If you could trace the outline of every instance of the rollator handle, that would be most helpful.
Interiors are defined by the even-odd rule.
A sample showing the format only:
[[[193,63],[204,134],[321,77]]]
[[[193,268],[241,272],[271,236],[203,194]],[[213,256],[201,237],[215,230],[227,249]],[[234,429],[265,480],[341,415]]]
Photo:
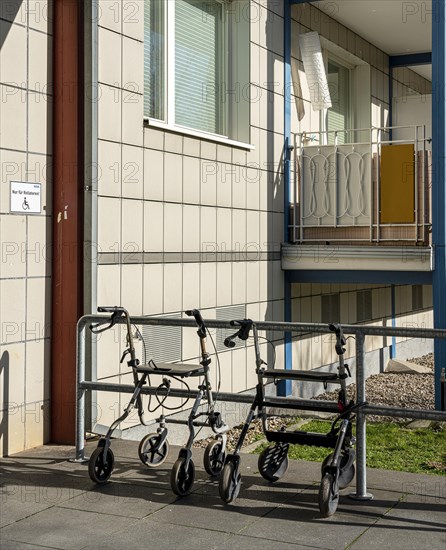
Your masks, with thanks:
[[[346,340],[344,336],[341,324],[337,323],[335,324],[329,324],[329,329],[334,332],[335,332],[336,336],[336,340],[335,349],[337,354],[339,355],[343,355],[346,350],[344,347],[346,344]]]
[[[128,317],[128,313],[125,308],[118,306],[98,306],[98,312],[102,313],[104,312],[108,313],[112,313],[110,319],[104,320],[99,322],[95,324],[91,324],[89,328],[94,334],[98,334],[110,329],[116,324],[116,320],[123,315]],[[99,327],[106,324],[107,326],[100,328]]]
[[[120,306],[98,306],[98,312],[113,313],[118,313],[118,312],[122,313],[126,313],[126,309]]]
[[[200,338],[205,338],[206,336],[206,330],[204,321],[199,310],[197,309],[194,309],[190,310],[186,310],[185,313],[188,316],[193,316],[199,328],[197,332]]]

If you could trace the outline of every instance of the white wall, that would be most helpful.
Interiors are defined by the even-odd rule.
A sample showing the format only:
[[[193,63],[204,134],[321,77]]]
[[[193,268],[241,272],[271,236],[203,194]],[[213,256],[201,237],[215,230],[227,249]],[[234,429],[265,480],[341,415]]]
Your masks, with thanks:
[[[424,125],[426,128],[426,138],[432,138],[432,94],[415,94],[402,97],[395,98],[393,102],[393,126],[407,126]],[[414,140],[414,129],[395,129],[393,136],[395,140]],[[426,142],[426,149],[431,150],[431,144]],[[418,138],[422,138],[422,130],[419,129]]]

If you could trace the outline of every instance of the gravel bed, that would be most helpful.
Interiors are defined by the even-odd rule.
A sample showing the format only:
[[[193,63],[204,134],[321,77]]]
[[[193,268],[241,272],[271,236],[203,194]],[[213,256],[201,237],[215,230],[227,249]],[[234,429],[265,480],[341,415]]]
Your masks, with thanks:
[[[369,404],[379,404],[403,408],[426,409],[434,409],[434,396],[433,353],[421,357],[409,359],[412,362],[430,368],[432,372],[427,374],[405,374],[383,373],[369,377],[366,381],[366,397]],[[243,446],[248,446],[254,442],[263,438],[263,433],[260,419],[252,422]],[[278,430],[282,427],[295,423],[298,419],[290,417],[283,418],[277,417],[270,419],[270,425],[272,429]],[[228,431],[228,442],[227,446],[230,453],[234,448],[240,435],[242,427],[241,425]],[[402,419],[390,417],[375,416],[369,415],[367,419],[373,422],[398,422]],[[318,395],[315,399],[320,400],[337,400],[337,390]],[[354,400],[357,386],[353,383],[347,387],[348,398]],[[194,442],[194,447],[205,447],[212,438]]]
[[[430,368],[432,372],[428,374],[405,374],[383,373],[371,376],[366,381],[366,398],[368,403],[375,405],[384,405],[402,408],[427,409],[434,409],[434,395],[433,354],[429,354],[421,357],[410,359],[411,362]],[[314,398],[320,400],[337,400],[337,391],[332,391],[320,395]],[[370,415],[366,417],[370,421],[387,421],[396,422],[401,421],[401,419],[390,417],[380,417]],[[356,384],[352,383],[347,387],[348,399],[354,399],[356,391]]]

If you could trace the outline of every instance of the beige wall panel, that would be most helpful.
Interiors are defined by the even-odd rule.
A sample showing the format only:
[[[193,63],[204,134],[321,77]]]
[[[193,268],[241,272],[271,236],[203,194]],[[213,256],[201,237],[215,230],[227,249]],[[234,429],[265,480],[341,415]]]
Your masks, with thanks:
[[[147,264],[143,266],[143,315],[155,314],[159,314],[163,312],[164,294],[164,288],[165,284],[164,277],[164,266],[161,264]]]
[[[143,96],[140,94],[133,93],[133,91],[126,90],[122,90],[122,142],[143,147],[144,140],[143,117]]]
[[[119,3],[111,2],[108,0],[99,0],[99,19],[98,24],[114,31],[120,33],[122,29],[122,21],[121,8]]]
[[[124,145],[122,147],[122,197],[142,199],[144,194],[144,177],[143,170],[144,152],[143,148]]]
[[[143,283],[142,279],[143,265],[123,265],[122,267],[121,298],[122,304],[133,316],[142,315],[142,300],[143,292],[142,287]]]
[[[144,0],[122,0],[121,4],[122,6],[122,33],[125,35],[140,41],[144,41]]]
[[[98,306],[108,306],[122,303],[121,302],[120,282],[121,274],[121,265],[98,265]]]
[[[120,142],[121,138],[122,125],[121,106],[121,100],[122,94],[121,90],[105,85],[101,84],[98,89],[98,93],[100,96],[100,100],[98,103],[98,129],[99,139]],[[109,115],[113,112],[113,116]]]
[[[179,312],[182,308],[182,286],[179,282],[182,276],[182,264],[164,264],[164,312]]]
[[[5,410],[10,410],[12,415],[16,415],[16,409],[24,404],[25,400],[25,343],[17,343],[0,346],[0,362],[2,370],[2,374],[0,377],[0,409]]]
[[[0,81],[11,86],[27,88],[27,28],[17,25],[13,25],[9,22],[0,20],[0,33],[4,40],[0,52]]]
[[[110,86],[121,87],[122,83],[121,79],[122,69],[122,39],[121,35],[99,26],[98,33],[99,46],[98,51],[98,78],[99,82],[110,85]]]
[[[122,148],[121,144],[100,140],[98,142],[98,194],[103,195],[119,197],[121,193],[121,187],[122,167],[121,154]]]
[[[162,201],[164,192],[164,152],[150,149],[144,149],[144,199],[149,200],[157,200]],[[187,174],[186,169],[184,174]]]

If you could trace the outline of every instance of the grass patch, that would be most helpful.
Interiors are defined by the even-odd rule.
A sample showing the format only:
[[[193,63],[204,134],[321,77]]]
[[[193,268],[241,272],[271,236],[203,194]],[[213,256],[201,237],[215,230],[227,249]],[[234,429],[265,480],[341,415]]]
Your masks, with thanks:
[[[439,475],[446,475],[446,428],[437,425],[432,428],[416,429],[409,429],[400,423],[386,423],[368,423],[366,428],[367,432],[367,467],[378,468],[416,473],[431,473]],[[288,458],[322,462],[331,450],[325,448],[300,445],[290,445]],[[319,433],[327,433],[331,426],[330,422],[315,420],[309,422],[299,429]],[[268,444],[263,444],[253,452],[260,453]]]

